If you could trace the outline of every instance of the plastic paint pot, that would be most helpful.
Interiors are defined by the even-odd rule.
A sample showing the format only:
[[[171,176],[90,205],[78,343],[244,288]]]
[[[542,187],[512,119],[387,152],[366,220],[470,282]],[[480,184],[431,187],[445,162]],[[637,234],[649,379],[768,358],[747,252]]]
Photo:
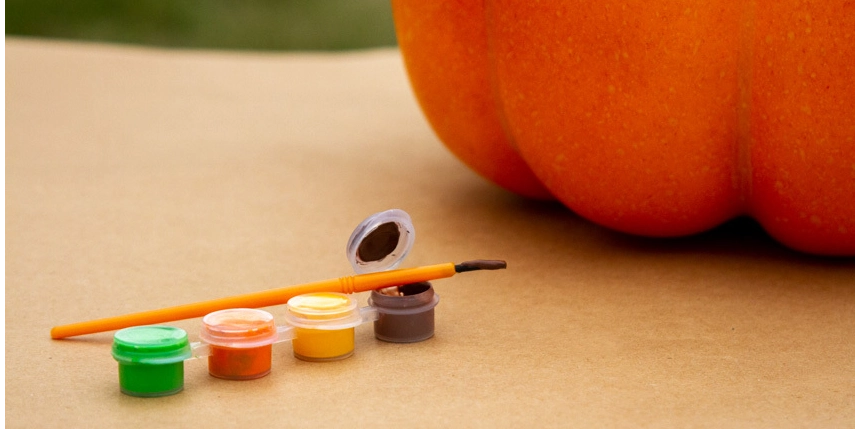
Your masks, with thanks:
[[[166,326],[141,326],[123,329],[115,333],[112,349],[112,355],[119,365],[119,379],[121,391],[128,395],[142,397],[155,397],[171,395],[180,392],[184,386],[184,361],[192,355],[186,331],[178,328]]]
[[[203,318],[200,339],[209,346],[208,362],[210,375],[219,378],[233,380],[249,380],[267,376],[271,370],[272,344],[278,342],[279,334],[272,315],[264,310],[240,308],[223,310],[210,313]]]
[[[376,338],[384,341],[401,343],[418,342],[434,336],[434,308],[439,300],[430,283],[424,282],[387,288],[383,291],[373,291],[369,300],[371,310],[377,313],[374,328]],[[347,259],[358,274],[386,271],[396,268],[403,260],[412,248],[415,237],[415,230],[408,214],[400,209],[392,209],[373,214],[362,221],[354,230],[347,243]],[[394,290],[394,294],[387,293]]]
[[[429,281],[404,285],[396,288],[389,288],[400,292],[396,295],[389,295],[382,291],[372,291],[368,303],[378,314],[378,318],[374,323],[374,330],[376,338],[383,341],[398,343],[407,343],[418,342],[428,339],[434,335],[434,307],[439,303],[439,297],[434,291]]]
[[[343,359],[352,355],[354,351],[354,327],[360,325],[364,320],[355,299],[346,294],[329,292],[303,294],[292,298],[287,303],[287,322],[295,328],[295,336],[292,341],[294,356],[299,359],[307,361],[331,361]]]

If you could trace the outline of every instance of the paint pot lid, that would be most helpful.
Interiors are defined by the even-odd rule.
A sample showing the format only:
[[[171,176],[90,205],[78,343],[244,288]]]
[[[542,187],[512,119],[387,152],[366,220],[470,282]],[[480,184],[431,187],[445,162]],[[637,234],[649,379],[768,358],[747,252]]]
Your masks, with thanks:
[[[273,316],[264,310],[244,308],[236,308],[211,312],[202,319],[202,328],[199,334],[201,341],[217,346],[235,348],[249,348],[265,346],[276,342],[278,338],[278,333]]]
[[[286,317],[289,324],[300,328],[329,330],[344,329],[360,325],[363,321],[356,299],[344,293],[326,292],[304,294],[291,298],[287,303]]]
[[[352,265],[356,273],[360,274],[390,270],[398,267],[413,246],[415,234],[410,216],[404,211],[399,209],[391,209],[371,215],[359,224],[350,236],[347,245],[347,258]]]
[[[186,332],[182,329],[168,326],[139,326],[120,330],[115,333],[112,349],[112,356],[121,363],[156,364],[166,364],[180,362],[190,358],[192,353]]]

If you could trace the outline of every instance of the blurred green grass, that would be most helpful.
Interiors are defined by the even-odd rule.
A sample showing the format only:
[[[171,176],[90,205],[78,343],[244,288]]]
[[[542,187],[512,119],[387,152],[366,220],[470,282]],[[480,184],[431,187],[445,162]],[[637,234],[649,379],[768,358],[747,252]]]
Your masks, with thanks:
[[[187,48],[245,50],[347,50],[396,45],[390,0],[93,0],[8,0],[5,5],[7,35],[12,35]]]

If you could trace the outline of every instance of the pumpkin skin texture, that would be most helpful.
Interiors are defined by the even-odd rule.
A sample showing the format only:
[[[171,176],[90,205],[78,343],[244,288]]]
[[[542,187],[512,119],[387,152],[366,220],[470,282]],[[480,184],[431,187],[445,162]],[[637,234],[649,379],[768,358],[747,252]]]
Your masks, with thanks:
[[[612,229],[646,236],[682,236],[704,231],[737,216],[747,215],[756,219],[778,242],[805,252],[829,255],[854,254],[854,115],[854,4],[823,0],[775,2],[647,1],[612,2],[507,0],[429,2],[393,0],[397,36],[414,93],[434,130],[451,151],[478,173],[513,192],[532,197],[547,197],[545,190],[581,216]]]
[[[404,56],[409,76],[421,107],[441,141],[462,161],[482,176],[511,191],[531,198],[548,199],[552,197],[515,150],[502,127],[492,94],[487,43],[485,28],[481,20],[483,5],[479,1],[462,2],[401,2],[393,1],[395,23],[404,24],[397,27],[397,37],[401,52],[414,53]]]

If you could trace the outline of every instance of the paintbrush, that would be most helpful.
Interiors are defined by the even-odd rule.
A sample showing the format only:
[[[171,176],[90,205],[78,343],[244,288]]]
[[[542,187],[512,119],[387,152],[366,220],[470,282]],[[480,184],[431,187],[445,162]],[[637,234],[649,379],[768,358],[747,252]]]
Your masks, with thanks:
[[[473,260],[457,264],[449,263],[342,277],[311,283],[290,286],[212,300],[100,319],[55,327],[51,329],[51,338],[57,339],[120,329],[128,327],[161,323],[203,316],[214,311],[232,308],[257,308],[285,304],[291,297],[314,292],[330,292],[353,293],[449,277],[457,273],[479,270],[493,270],[506,268],[506,262],[497,260]]]

